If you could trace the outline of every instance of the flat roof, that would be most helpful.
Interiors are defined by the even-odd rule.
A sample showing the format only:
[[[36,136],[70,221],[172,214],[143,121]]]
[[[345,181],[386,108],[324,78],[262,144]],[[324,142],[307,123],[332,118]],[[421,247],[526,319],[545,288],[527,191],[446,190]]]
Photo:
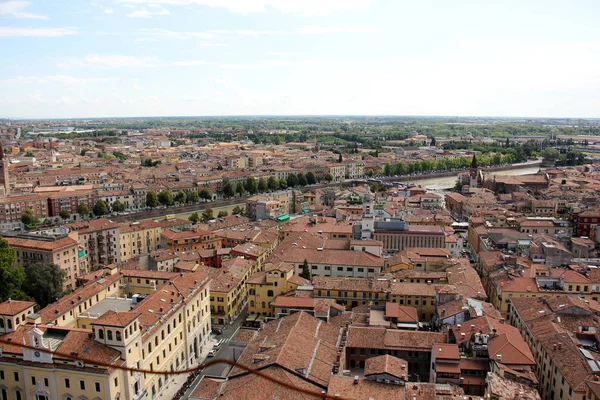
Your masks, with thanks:
[[[85,312],[79,315],[85,318],[89,316],[95,317],[99,317],[105,313],[110,310],[119,311],[130,311],[133,304],[133,299],[115,298],[105,298],[90,308]]]

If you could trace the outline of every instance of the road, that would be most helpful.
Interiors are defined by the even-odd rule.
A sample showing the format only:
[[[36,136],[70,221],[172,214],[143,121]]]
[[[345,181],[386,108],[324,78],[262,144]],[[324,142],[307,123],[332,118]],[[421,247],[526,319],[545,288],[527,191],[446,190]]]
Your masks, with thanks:
[[[224,338],[225,342],[217,353],[214,358],[208,358],[204,361],[211,361],[219,359],[226,359],[234,361],[238,359],[242,353],[242,349],[230,345],[230,341],[232,337],[245,320],[247,317],[247,309],[245,309],[232,324],[224,327],[222,335],[214,335],[214,340],[220,340]],[[190,389],[184,394],[183,399],[187,399],[193,393],[203,376],[221,376],[226,377],[231,367],[226,364],[216,364],[202,370],[199,375],[190,386]]]

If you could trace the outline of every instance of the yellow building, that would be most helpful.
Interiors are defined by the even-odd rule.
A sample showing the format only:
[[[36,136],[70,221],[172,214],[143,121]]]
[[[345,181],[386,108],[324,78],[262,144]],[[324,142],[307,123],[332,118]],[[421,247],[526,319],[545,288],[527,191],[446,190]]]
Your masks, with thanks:
[[[148,254],[161,248],[161,235],[164,230],[170,228],[183,228],[190,225],[190,221],[174,218],[168,218],[163,220],[148,220],[144,221],[120,224],[120,258],[121,262],[125,262],[131,259],[137,258],[143,255]]]
[[[424,283],[412,283],[400,282],[393,279],[361,278],[331,277],[318,276],[313,278],[313,297],[333,299],[350,310],[354,307],[370,304],[384,306],[387,301],[417,308],[419,320],[424,321],[430,320],[436,311],[436,300],[437,290],[436,285]],[[441,288],[449,288],[451,285],[442,285]]]
[[[162,232],[161,239],[162,247],[174,251],[183,252],[196,251],[221,248],[222,239],[213,233],[212,232],[196,228],[193,230],[176,230],[168,229]]]
[[[277,264],[269,263],[265,264],[265,270],[254,274],[248,281],[248,293],[249,303],[248,310],[249,314],[257,314],[263,316],[274,317],[274,310],[271,304],[277,296],[295,289],[299,286],[311,284],[308,280],[294,275],[294,265],[282,262]]]
[[[40,352],[24,350],[16,346],[1,346],[4,357],[0,358],[0,388],[11,389],[11,398],[36,399],[151,399],[160,397],[166,387],[172,385],[172,376],[149,374],[125,373],[118,369],[99,367],[93,363],[100,361],[116,366],[123,365],[151,370],[174,371],[192,366],[206,349],[211,339],[209,279],[206,274],[199,272],[183,274],[152,271],[128,271],[122,275],[113,268],[114,274],[93,279],[70,294],[36,313],[30,313],[16,331],[8,333],[1,339],[9,338],[16,343],[24,343],[40,348]],[[81,363],[67,360],[56,354],[46,354],[42,350],[75,355],[90,361]],[[144,294],[145,298],[139,302],[136,296],[126,297],[127,293]],[[0,306],[0,312],[6,308],[3,302]]]
[[[200,269],[209,275],[211,279],[210,292],[211,316],[213,324],[222,325],[233,322],[247,304],[248,297],[247,282],[253,272],[256,262],[239,257],[231,259],[223,260],[221,268],[213,268],[206,266],[201,266]]]

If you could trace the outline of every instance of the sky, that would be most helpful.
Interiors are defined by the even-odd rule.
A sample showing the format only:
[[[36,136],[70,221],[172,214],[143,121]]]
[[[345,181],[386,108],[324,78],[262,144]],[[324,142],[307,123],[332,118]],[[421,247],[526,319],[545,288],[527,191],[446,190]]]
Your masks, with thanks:
[[[413,0],[33,0],[0,0],[0,118],[76,118],[99,117],[240,115],[445,115],[449,116],[600,117],[600,3],[596,0]]]

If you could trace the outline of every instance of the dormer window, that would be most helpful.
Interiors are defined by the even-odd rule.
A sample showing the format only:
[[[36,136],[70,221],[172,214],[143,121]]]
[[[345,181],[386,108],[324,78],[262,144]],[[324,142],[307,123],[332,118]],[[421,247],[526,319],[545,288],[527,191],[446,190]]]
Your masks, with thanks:
[[[113,338],[112,332],[111,330],[107,330],[107,340],[111,340],[112,342]]]
[[[100,339],[104,339],[104,331],[101,329],[99,329],[98,332],[98,338]]]
[[[116,339],[117,341],[121,341],[122,340],[121,333],[120,331],[116,331]]]

